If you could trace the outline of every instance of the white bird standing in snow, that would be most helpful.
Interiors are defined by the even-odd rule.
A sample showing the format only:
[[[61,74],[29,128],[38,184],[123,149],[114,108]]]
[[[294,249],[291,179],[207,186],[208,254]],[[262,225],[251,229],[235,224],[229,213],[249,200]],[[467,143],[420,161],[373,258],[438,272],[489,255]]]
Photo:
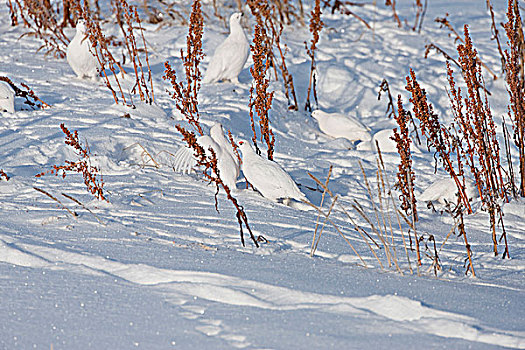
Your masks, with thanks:
[[[10,113],[14,113],[15,111],[14,105],[15,93],[12,88],[8,83],[4,81],[0,81],[0,112],[4,110]]]
[[[398,151],[396,142],[391,138],[394,134],[392,129],[385,129],[379,131],[373,135],[371,142],[364,142],[357,145],[357,150],[373,150],[377,151],[376,141],[382,153],[395,153]],[[410,145],[410,150],[414,153],[421,153],[421,152],[413,141]]]
[[[215,153],[217,160],[217,166],[221,180],[232,190],[236,189],[236,182],[240,172],[238,159],[233,153],[232,147],[225,138],[221,123],[215,123],[210,130],[210,136],[206,135],[197,137],[197,142],[205,151],[208,156],[210,156],[209,148],[211,147]],[[193,149],[183,146],[175,153],[173,166],[176,172],[189,173],[193,167],[197,166],[197,159],[195,158]]]
[[[329,113],[319,110],[314,110],[311,115],[315,119],[316,119],[319,125],[319,129],[324,133],[335,138],[345,138],[351,141],[368,141],[372,139],[369,129],[358,120],[350,116],[338,113]]]
[[[448,204],[457,204],[458,195],[457,197],[458,190],[454,179],[450,177],[446,178],[440,179],[431,184],[417,199],[422,202],[438,202],[444,206]],[[469,179],[465,179],[465,193],[470,200],[478,197],[479,193],[475,184],[475,182]]]
[[[90,42],[86,32],[85,23],[83,19],[78,19],[76,26],[76,34],[69,44],[66,52],[67,60],[72,69],[80,79],[85,77],[93,79],[97,77],[98,73],[98,62],[95,56],[90,51]]]
[[[300,202],[303,200],[307,201],[306,197],[299,189],[294,181],[286,171],[277,163],[257,155],[248,142],[244,141],[239,142],[243,160],[242,168],[245,178],[265,197],[273,201],[277,201],[281,199],[285,205],[290,205],[292,199]]]
[[[233,13],[230,18],[230,34],[216,49],[213,56],[210,61],[203,79],[203,83],[214,83],[223,80],[228,80],[236,84],[239,84],[238,76],[243,68],[249,56],[249,43],[240,23],[243,13]]]

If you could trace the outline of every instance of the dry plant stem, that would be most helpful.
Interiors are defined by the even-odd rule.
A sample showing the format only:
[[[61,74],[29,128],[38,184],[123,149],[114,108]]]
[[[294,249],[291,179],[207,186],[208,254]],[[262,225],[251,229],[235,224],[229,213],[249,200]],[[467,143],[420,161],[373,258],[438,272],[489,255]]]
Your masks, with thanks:
[[[505,70],[506,62],[505,55],[502,49],[499,37],[499,30],[498,32],[497,26],[495,22],[495,16],[491,0],[486,0],[487,7],[490,13],[492,22],[491,24],[491,28],[493,36],[493,40],[495,39],[497,43],[498,49],[498,51],[500,55],[502,67],[502,71],[504,72]]]
[[[387,230],[385,222],[385,213],[388,208],[388,199],[386,196],[386,191],[385,180],[383,176],[383,169],[381,168],[379,159],[376,159],[377,167],[378,196],[383,222],[385,234],[386,234]],[[397,252],[394,242],[394,237],[392,223],[390,215],[386,215],[386,219],[387,219],[391,237],[391,245],[393,253],[393,260],[397,270],[401,274],[403,274],[400,268],[398,263]],[[383,198],[387,198],[387,203],[386,208],[383,207]],[[377,148],[380,149],[378,144],[376,141]]]
[[[502,122],[502,126],[504,135],[505,147],[505,151],[508,167],[508,187],[510,187],[513,197],[517,199],[517,191],[515,183],[515,178],[514,171],[511,154],[510,147],[510,141],[511,137],[506,124],[505,118],[503,115]]]
[[[66,128],[64,124],[60,124],[60,128],[66,136],[65,144],[71,146],[75,151],[79,159],[77,162],[66,160],[64,165],[58,166],[54,165],[52,170],[51,170],[35,175],[35,177],[41,177],[48,173],[58,176],[60,172],[63,179],[65,178],[67,172],[75,172],[81,174],[89,194],[90,193],[98,199],[108,201],[105,196],[103,188],[104,184],[103,178],[98,168],[91,165],[91,155],[88,145],[84,146],[80,143],[77,131],[71,132]]]
[[[331,166],[330,166],[325,184],[324,183],[324,188],[319,207],[322,208],[327,190],[329,181],[332,171],[333,167]],[[314,244],[316,240],[316,237],[319,224],[320,213],[318,213],[315,226],[314,233],[312,241],[311,250],[310,256],[313,256],[314,250]]]
[[[339,197],[337,195],[333,200],[326,215],[326,217],[316,238],[315,242],[311,243],[315,243],[312,248],[311,251],[310,256],[312,257],[314,256],[321,238],[322,233],[327,222],[327,219],[330,215]],[[318,215],[320,215],[319,212]],[[316,230],[317,232],[317,227]]]
[[[78,200],[71,196],[67,194],[62,192],[61,195],[73,201],[84,208],[85,209],[93,215],[99,223],[105,226],[106,226],[106,223],[105,223],[91,210]]]
[[[142,149],[141,158],[141,159],[143,163],[142,164],[138,164],[141,168],[145,168],[147,166],[153,167],[157,169],[161,168],[157,161],[155,161],[154,157],[148,152],[146,148],[139,143],[138,142],[130,145],[122,149],[125,151],[136,146],[137,146]],[[149,165],[147,164],[150,160],[153,164],[154,165]],[[150,159],[145,161],[144,158],[146,156]]]
[[[425,53],[424,58],[427,59],[430,52],[430,50],[434,49],[435,50],[439,53],[441,53],[448,61],[452,61],[456,66],[460,67],[460,64],[452,57],[446,52],[434,43],[430,43],[430,44],[425,45]]]
[[[421,87],[418,82],[414,71],[410,68],[410,75],[406,77],[407,84],[405,88],[412,94],[410,101],[413,105],[413,112],[415,116],[420,122],[420,127],[423,135],[427,136],[427,142],[428,146],[434,148],[444,168],[454,180],[458,189],[460,196],[462,202],[468,210],[469,214],[473,212],[464,188],[458,174],[453,165],[453,162],[450,156],[451,151],[445,142],[446,136],[446,129],[440,125],[437,115],[433,112],[433,107],[427,100],[426,93]]]
[[[187,50],[185,54],[181,49],[181,56],[185,70],[186,82],[178,82],[175,72],[167,61],[165,64],[166,69],[164,79],[170,81],[174,92],[171,93],[171,97],[176,100],[176,106],[190,124],[202,135],[203,133],[199,122],[198,101],[198,92],[201,86],[200,82],[202,77],[199,67],[204,55],[202,49],[202,36],[204,23],[200,0],[194,0],[190,17],[190,21],[189,30],[187,38]],[[228,199],[236,209],[236,216],[239,227],[241,243],[245,245],[243,226],[247,229],[251,239],[256,247],[260,246],[249,225],[247,216],[243,208],[232,194],[228,186],[224,184],[220,176],[217,164],[217,158],[215,152],[211,147],[207,150],[197,143],[197,139],[194,133],[190,132],[180,125],[176,125],[177,130],[182,134],[184,140],[191,149],[193,149],[198,165],[204,167],[203,174],[204,178],[214,185],[216,189],[215,198],[215,208],[218,212],[218,202],[217,198],[220,188],[223,189]]]
[[[398,16],[395,8],[396,4],[396,0],[386,0],[385,3],[386,6],[391,6],[393,13],[394,18],[400,29],[402,26],[402,24]]]
[[[74,212],[73,212],[59,200],[55,197],[46,191],[37,187],[33,186],[34,189],[39,192],[44,194],[55,201],[64,209],[74,218],[75,218],[76,220],[78,215]]]
[[[7,181],[11,180],[10,179],[10,177],[2,170],[4,169],[0,169],[0,181],[2,178],[5,179]]]
[[[406,242],[404,234],[404,231],[402,227],[400,218],[399,217],[398,210],[394,210],[398,224],[399,229],[401,233],[402,240],[410,272],[412,274],[413,272]],[[387,186],[387,190],[389,195],[390,200],[394,208],[396,208],[395,201],[392,193],[392,189],[388,180],[388,177],[385,177],[385,181]],[[385,172],[385,166],[383,161],[382,154],[380,147],[377,147],[378,153],[379,163],[381,164],[381,168],[383,173]],[[394,244],[393,242],[392,240],[392,244]]]
[[[50,106],[39,98],[33,91],[30,87],[23,83],[21,83],[22,88],[20,88],[13,83],[8,77],[4,76],[0,76],[0,81],[3,81],[10,85],[14,91],[16,96],[21,97],[25,99],[25,103],[32,107],[35,107],[43,109]]]
[[[267,156],[269,160],[273,160],[273,156],[275,139],[272,131],[270,127],[269,112],[271,108],[274,92],[268,92],[269,81],[265,76],[270,67],[270,61],[268,58],[270,54],[270,46],[266,30],[263,21],[262,16],[256,16],[257,22],[255,26],[255,31],[253,41],[250,47],[254,64],[250,71],[255,83],[255,90],[252,84],[250,91],[250,116],[252,123],[252,128],[254,131],[253,110],[257,113],[260,128],[261,140],[265,142],[267,146]],[[256,139],[256,132],[252,138]],[[254,140],[255,147],[257,146]]]
[[[363,18],[356,14],[352,11],[348,9],[346,5],[358,6],[362,6],[365,4],[355,3],[350,3],[346,1],[343,2],[339,0],[335,0],[333,4],[331,9],[331,13],[334,14],[336,10],[345,15],[349,15],[354,17],[361,22],[369,29],[371,30],[372,28]]]
[[[469,263],[466,273],[467,275],[469,268],[471,272],[473,277],[476,277],[472,259],[472,253],[470,245],[468,242],[468,240],[464,225],[463,214],[462,210],[461,205],[458,206],[459,214],[459,221],[458,228],[460,232],[460,233],[464,238],[465,246],[467,253]]]
[[[366,235],[376,246],[376,247],[380,249],[379,245],[377,244],[369,234],[357,225],[353,219],[342,205],[338,201],[337,203],[340,208],[350,221],[354,228],[360,235],[363,240],[367,245],[374,256],[380,265],[381,269],[384,269],[382,264],[380,260],[372,247],[364,235]],[[335,200],[335,197],[331,191],[318,179],[311,173],[307,172],[310,177],[321,187],[324,189],[325,193],[328,193],[333,200]]]
[[[504,24],[505,29],[508,40],[509,49],[505,51],[506,63],[506,74],[507,90],[509,94],[510,106],[508,113],[513,125],[514,133],[514,141],[518,149],[519,155],[519,166],[520,180],[519,191],[521,196],[525,196],[525,76],[525,56],[525,41],[520,13],[517,1],[509,0],[507,14],[508,22]]]
[[[316,66],[315,63],[315,52],[319,38],[319,34],[322,29],[324,24],[321,19],[320,0],[315,0],[315,4],[314,9],[311,13],[310,23],[309,27],[312,37],[310,47],[305,43],[307,53],[311,60],[309,80],[306,100],[305,107],[305,111],[312,111],[310,100],[310,95],[313,86],[315,96],[314,74]]]
[[[381,93],[386,91],[389,102],[385,113],[389,119],[393,114],[394,118],[396,115],[395,108],[389,85],[386,79],[383,79],[383,80],[379,87],[380,88],[378,94],[378,102],[381,98]]]
[[[464,40],[452,26],[446,17],[442,18],[436,18],[435,21],[436,22],[440,23],[442,27],[444,26],[448,28],[454,35],[455,37],[455,41],[459,41],[464,44],[465,44]],[[476,61],[484,67],[490,75],[492,75],[493,79],[496,80],[498,79],[497,75],[478,57],[476,57]]]
[[[364,266],[364,267],[368,267],[366,263],[350,242],[335,223],[330,219],[328,215],[323,212],[320,208],[311,203],[307,201],[302,202],[311,206],[319,212],[326,220],[332,224],[332,225],[350,247],[356,256],[360,259]]]
[[[385,241],[386,232],[382,232],[380,223],[379,214],[379,210],[376,205],[373,196],[368,179],[365,172],[361,162],[359,160],[359,163],[363,177],[364,181],[369,197],[375,216],[378,229],[375,231],[384,247],[389,267],[392,266],[392,258],[389,246],[386,240]],[[362,215],[365,215],[361,208]],[[356,204],[360,205],[355,201]]]

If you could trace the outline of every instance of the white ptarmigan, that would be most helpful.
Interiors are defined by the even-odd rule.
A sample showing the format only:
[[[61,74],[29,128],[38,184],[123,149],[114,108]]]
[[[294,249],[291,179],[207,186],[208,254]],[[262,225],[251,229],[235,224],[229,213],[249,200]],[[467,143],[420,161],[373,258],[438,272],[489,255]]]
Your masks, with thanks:
[[[0,112],[5,110],[9,113],[14,113],[15,111],[14,105],[15,93],[12,88],[8,83],[4,81],[0,81]]]
[[[372,150],[377,151],[376,141],[382,153],[397,153],[397,145],[395,141],[391,138],[394,134],[392,129],[385,129],[379,131],[374,134],[370,142],[363,142],[357,145],[357,150]],[[413,141],[412,143],[411,141],[410,148],[413,153],[422,153]]]
[[[292,178],[278,163],[264,158],[256,154],[250,144],[246,141],[239,141],[239,147],[242,153],[242,170],[246,179],[260,192],[262,196],[276,202],[282,200],[285,205],[290,205],[292,199],[299,202],[307,200],[306,196],[301,192]]]
[[[357,141],[368,141],[372,139],[369,129],[358,120],[350,116],[338,113],[329,113],[319,110],[314,110],[311,115],[315,119],[316,119],[319,125],[319,129],[325,134],[335,138],[345,138],[352,142]]]
[[[95,79],[98,74],[98,62],[95,56],[90,51],[90,41],[88,37],[87,38],[85,23],[83,19],[78,19],[76,26],[76,33],[74,37],[68,45],[66,54],[69,65],[79,78],[87,77],[88,78]]]
[[[197,137],[197,142],[205,151],[208,156],[210,155],[209,148],[213,149],[217,158],[217,166],[221,180],[227,185],[230,190],[236,189],[236,184],[240,171],[237,157],[233,155],[233,148],[230,152],[231,146],[224,137],[222,125],[219,123],[215,123],[210,130],[210,136],[206,135]],[[183,146],[175,153],[173,167],[176,172],[190,173],[192,168],[198,164],[195,158],[193,149]]]
[[[248,40],[240,23],[243,13],[233,13],[230,18],[230,34],[216,49],[209,63],[203,79],[203,83],[214,83],[223,80],[228,80],[236,84],[239,84],[238,77],[248,58],[250,50]]]
[[[458,190],[454,179],[449,177],[440,179],[432,183],[429,187],[424,190],[422,194],[416,197],[420,202],[438,202],[444,206],[448,204],[456,204],[458,198],[457,194]],[[465,192],[469,200],[477,198],[479,195],[475,182],[469,179],[465,179]]]

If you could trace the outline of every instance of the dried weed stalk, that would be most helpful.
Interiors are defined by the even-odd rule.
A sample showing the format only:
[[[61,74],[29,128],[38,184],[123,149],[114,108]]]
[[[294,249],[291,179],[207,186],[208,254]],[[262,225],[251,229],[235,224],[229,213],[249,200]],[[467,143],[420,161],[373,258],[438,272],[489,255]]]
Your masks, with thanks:
[[[250,88],[250,113],[253,135],[252,140],[259,154],[260,152],[257,145],[257,140],[254,123],[254,111],[256,112],[259,119],[260,134],[261,140],[265,142],[267,146],[267,155],[268,159],[272,160],[273,156],[275,139],[272,131],[270,127],[269,116],[269,111],[271,108],[274,92],[268,92],[269,80],[266,76],[270,66],[270,60],[267,58],[270,56],[271,48],[266,30],[261,16],[256,16],[256,22],[253,42],[250,47],[254,64],[250,69],[255,85]]]
[[[20,37],[31,36],[35,37],[43,42],[41,47],[36,51],[46,49],[45,55],[51,54],[55,57],[63,59],[66,55],[66,50],[69,40],[63,31],[63,27],[67,21],[63,21],[60,25],[58,16],[62,12],[68,12],[62,9],[59,3],[54,7],[50,0],[43,0],[39,1],[29,0],[9,0],[8,3],[12,26],[20,24],[18,17],[19,15],[23,24],[29,30]]]
[[[450,89],[449,96],[460,141],[458,150],[475,179],[481,199],[484,205],[483,209],[489,213],[495,255],[497,255],[496,220],[497,215],[502,224],[503,214],[497,200],[504,199],[508,201],[500,163],[500,149],[496,134],[496,128],[486,94],[483,93],[484,83],[479,62],[477,58],[477,52],[472,45],[467,26],[465,26],[465,43],[458,46],[459,59],[467,88],[466,95],[462,96],[461,89],[456,87],[452,69],[447,64],[447,72]],[[508,254],[508,248],[506,244],[504,256]],[[506,235],[503,229],[503,235],[506,241]]]
[[[47,174],[53,174],[57,177],[60,173],[63,179],[66,177],[67,172],[70,172],[82,174],[88,192],[98,199],[107,201],[103,191],[104,182],[101,174],[99,168],[91,165],[91,153],[88,145],[84,146],[79,140],[78,132],[76,130],[71,133],[63,123],[59,125],[62,131],[66,136],[65,144],[71,146],[74,150],[79,159],[76,161],[72,161],[66,160],[64,165],[53,165],[53,169],[34,175],[37,177],[41,177]]]
[[[284,27],[282,22],[275,19],[277,10],[276,5],[268,3],[268,0],[250,0],[247,2],[258,24],[264,27],[266,33],[272,36],[268,35],[265,39],[266,45],[269,47],[268,58],[266,59],[270,60],[270,66],[274,66],[276,81],[278,78],[276,70],[279,69],[282,77],[285,91],[285,95],[288,101],[289,109],[296,110],[298,109],[297,99],[293,82],[293,77],[287,67],[285,57],[287,50],[287,46],[281,43],[281,38]],[[278,59],[275,51],[276,49],[278,53]]]
[[[315,77],[314,75],[316,67],[315,60],[315,52],[320,37],[319,36],[324,24],[321,19],[321,15],[320,0],[315,0],[315,4],[314,8],[311,12],[310,17],[310,22],[309,29],[312,35],[309,48],[306,40],[305,43],[306,51],[311,60],[309,80],[306,101],[304,109],[311,112],[312,110],[310,99],[310,95],[313,87],[314,98],[316,96]]]
[[[32,108],[36,108],[43,109],[50,106],[39,98],[29,86],[23,83],[21,83],[22,88],[20,88],[13,83],[8,77],[4,76],[0,76],[0,81],[3,81],[9,84],[14,91],[16,96],[21,97],[25,99],[24,103],[28,105]]]
[[[181,56],[185,70],[186,82],[178,82],[174,69],[170,66],[169,61],[165,63],[166,70],[163,79],[170,81],[174,91],[170,93],[171,97],[176,101],[176,106],[186,119],[196,130],[201,136],[203,132],[199,122],[198,99],[198,93],[200,89],[202,76],[199,67],[204,55],[202,49],[202,38],[204,22],[200,0],[194,0],[190,17],[189,31],[187,38],[187,50],[185,54],[181,49]],[[255,246],[259,247],[258,240],[253,234],[249,225],[247,216],[243,208],[232,194],[228,186],[223,183],[217,164],[217,156],[212,148],[205,150],[198,142],[194,132],[190,131],[179,125],[176,125],[177,130],[181,133],[186,144],[193,150],[199,166],[203,167],[203,176],[214,185],[216,189],[215,202],[215,207],[218,212],[218,203],[217,198],[220,188],[224,190],[228,199],[232,203],[236,210],[236,216],[239,226],[241,242],[245,245],[243,226],[246,227]]]
[[[9,181],[10,177],[2,170],[4,169],[0,169],[0,180],[5,179],[7,181]]]
[[[393,14],[393,16],[399,28],[403,27],[402,26],[402,24],[397,14],[395,6],[396,6],[396,0],[385,0],[385,6],[391,6]]]
[[[416,223],[418,220],[416,203],[417,203],[414,191],[415,174],[412,168],[411,145],[412,142],[409,135],[408,125],[411,119],[407,112],[404,110],[400,94],[398,97],[398,114],[394,117],[399,127],[399,131],[394,127],[393,139],[396,143],[397,151],[401,158],[401,162],[398,167],[397,178],[394,188],[401,192],[399,198],[401,203],[400,207],[412,220],[411,225],[415,236],[418,265],[421,265],[421,260],[419,244],[416,228]]]
[[[200,135],[204,134],[199,122],[198,95],[201,85],[202,75],[199,66],[204,56],[202,48],[202,40],[204,24],[204,20],[202,12],[202,6],[200,0],[194,0],[192,7],[192,11],[190,17],[189,30],[187,38],[186,53],[181,48],[181,57],[185,71],[186,82],[177,82],[176,72],[166,60],[165,65],[165,73],[162,79],[169,80],[174,90],[173,92],[167,91],[176,102],[176,107],[185,117]]]
[[[385,113],[388,118],[390,118],[393,114],[394,118],[397,117],[395,110],[394,102],[387,79],[383,79],[383,80],[379,87],[378,98],[378,100],[381,100],[381,96],[382,92],[387,92],[388,102],[387,108]]]
[[[415,72],[411,69],[410,74],[406,79],[407,81],[406,90],[410,92],[412,96],[409,101],[413,104],[413,115],[420,122],[419,126],[423,135],[427,137],[427,146],[429,150],[433,147],[438,157],[436,160],[436,169],[438,158],[445,170],[454,180],[459,192],[459,197],[461,201],[467,209],[470,214],[472,211],[468,197],[465,192],[464,183],[461,179],[461,169],[456,169],[452,157],[453,151],[450,146],[448,134],[448,130],[439,123],[438,116],[434,111],[432,106],[427,100],[426,93],[421,87],[418,82]]]
[[[144,30],[136,7],[130,5],[124,0],[113,0],[112,2],[118,25],[124,37],[124,43],[131,61],[133,65],[136,83],[131,93],[139,93],[140,100],[150,104],[154,102],[153,81],[150,67],[146,42],[144,36]],[[136,41],[136,34],[134,29],[138,29],[143,48],[139,48]],[[144,52],[144,58],[146,63],[146,67],[144,67],[140,57],[139,52]],[[147,70],[147,80],[145,76],[145,70]]]
[[[439,17],[435,19],[435,22],[440,23],[441,28],[445,27],[448,28],[451,33],[454,37],[454,41],[456,42],[460,41],[462,44],[466,44],[464,40],[461,36],[454,28],[450,22],[448,20],[448,12],[443,18],[439,18]],[[477,62],[485,68],[489,74],[493,77],[494,80],[497,80],[497,75],[482,61],[480,57],[476,57]]]
[[[505,50],[507,91],[508,91],[510,100],[509,116],[512,122],[514,133],[514,140],[519,152],[519,164],[520,180],[519,191],[521,196],[525,196],[525,79],[524,75],[525,65],[525,41],[518,3],[518,1],[509,0],[507,14],[508,22],[504,26],[508,40],[509,49]]]

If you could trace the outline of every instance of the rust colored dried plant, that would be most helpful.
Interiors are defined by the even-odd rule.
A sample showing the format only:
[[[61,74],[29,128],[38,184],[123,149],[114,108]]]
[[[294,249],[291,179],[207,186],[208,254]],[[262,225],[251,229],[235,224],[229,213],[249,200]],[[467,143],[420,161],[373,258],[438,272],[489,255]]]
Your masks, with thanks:
[[[184,139],[188,146],[194,150],[194,154],[197,160],[197,165],[204,167],[203,174],[204,178],[206,179],[216,187],[215,203],[215,207],[218,212],[218,207],[217,196],[221,188],[224,190],[228,199],[234,206],[237,211],[236,216],[239,226],[241,242],[244,247],[245,245],[243,225],[248,231],[251,239],[255,246],[259,248],[258,240],[254,235],[249,225],[246,213],[243,207],[232,194],[230,189],[221,179],[219,170],[217,166],[217,160],[215,152],[211,147],[207,150],[209,152],[208,156],[205,149],[197,143],[197,139],[194,133],[186,130],[181,125],[176,125],[177,130],[182,134]]]
[[[314,75],[316,67],[315,60],[315,51],[320,37],[319,35],[322,29],[324,24],[321,19],[321,15],[320,0],[315,0],[315,5],[313,10],[311,11],[309,29],[312,37],[309,48],[307,42],[305,42],[306,51],[311,60],[309,80],[306,101],[305,106],[305,110],[312,111],[310,99],[310,95],[313,87],[313,93],[315,98],[316,94],[315,81],[316,79]]]
[[[428,1],[429,0],[425,0],[424,5],[422,1],[423,0],[415,0],[415,10],[416,12],[414,25],[412,28],[413,31],[418,31],[419,34],[421,31],[422,26],[427,7]]]
[[[250,69],[251,74],[254,80],[255,87],[253,85],[250,89],[250,115],[253,134],[252,140],[259,154],[260,152],[257,143],[257,134],[255,129],[254,112],[255,111],[259,120],[260,133],[261,141],[265,142],[267,146],[267,158],[273,160],[274,145],[275,139],[272,131],[270,127],[269,114],[272,104],[274,92],[268,90],[270,81],[266,76],[270,66],[270,60],[268,59],[271,49],[269,45],[269,39],[261,16],[256,16],[257,22],[255,26],[255,31],[253,41],[250,47],[254,64]]]
[[[204,19],[202,13],[202,6],[199,0],[194,0],[192,7],[192,12],[190,16],[189,30],[187,38],[186,53],[181,49],[181,57],[185,71],[186,82],[177,81],[176,73],[169,63],[165,61],[165,72],[163,79],[169,81],[173,88],[173,92],[167,91],[176,102],[176,108],[184,115],[186,119],[195,129],[201,136],[203,133],[199,120],[198,100],[197,96],[201,86],[202,74],[200,71],[199,66],[204,56],[202,48],[202,39],[204,24]]]
[[[484,208],[489,214],[495,255],[498,255],[496,232],[496,215],[502,225],[503,214],[497,200],[502,199],[508,200],[500,160],[500,149],[496,134],[496,128],[486,94],[483,93],[484,83],[479,62],[477,58],[477,52],[473,47],[469,34],[467,25],[465,27],[465,44],[458,45],[459,60],[467,88],[466,95],[462,95],[460,88],[455,85],[452,68],[447,64],[447,71],[450,89],[449,95],[460,141],[460,145],[458,150],[475,179]],[[508,255],[508,246],[505,242],[505,252],[503,256]],[[503,228],[503,235],[506,243],[506,235]]]
[[[269,49],[267,58],[270,62],[270,66],[274,67],[276,80],[278,80],[277,68],[280,71],[283,82],[285,95],[288,102],[289,109],[294,110],[298,110],[297,99],[292,75],[289,71],[287,66],[285,57],[288,49],[286,45],[281,43],[281,38],[284,27],[282,22],[275,19],[277,11],[275,4],[271,4],[266,0],[248,0],[248,4],[252,13],[256,19],[256,22],[263,27],[267,35],[265,41]],[[277,51],[278,55],[274,52]]]
[[[78,173],[82,175],[88,192],[98,199],[107,201],[103,190],[104,182],[102,176],[98,167],[91,165],[91,153],[88,145],[84,146],[79,140],[78,132],[76,130],[72,132],[62,123],[60,127],[63,133],[66,135],[65,144],[71,146],[74,150],[79,159],[76,161],[72,161],[66,160],[64,165],[53,165],[53,169],[34,175],[37,177],[41,177],[47,174],[53,174],[57,177],[60,173],[63,179],[65,178],[68,172]]]
[[[45,49],[46,55],[50,54],[58,58],[64,58],[66,55],[66,50],[69,40],[63,31],[63,25],[59,24],[58,17],[60,13],[64,12],[60,5],[53,6],[49,0],[36,1],[30,0],[9,0],[8,3],[12,26],[20,24],[18,17],[20,15],[21,22],[29,30],[20,37],[28,36],[32,36],[42,41],[42,45],[37,51]]]
[[[349,6],[357,6],[361,7],[365,5],[364,3],[359,3],[347,1],[334,0],[332,5],[329,0],[324,0],[323,8],[331,7],[331,13],[333,14],[337,11],[340,13],[348,16],[352,16],[364,24],[368,29],[372,29],[368,22],[354,12],[349,9]]]
[[[386,111],[386,115],[389,119],[392,115],[396,117],[394,102],[390,89],[390,87],[387,80],[383,78],[383,80],[379,87],[378,98],[378,100],[381,100],[381,96],[382,92],[386,92],[388,99],[388,103]]]
[[[187,44],[186,53],[181,49],[181,56],[185,72],[186,82],[178,82],[175,71],[167,61],[165,65],[165,73],[163,78],[171,83],[173,90],[170,94],[175,101],[177,109],[182,113],[188,123],[202,136],[203,132],[199,121],[198,100],[198,93],[200,89],[202,76],[199,67],[204,55],[202,49],[202,38],[204,23],[200,0],[194,0],[190,17],[189,30],[187,37]],[[216,187],[215,207],[218,212],[218,205],[217,196],[221,187],[225,192],[227,197],[236,209],[236,216],[239,226],[241,242],[245,245],[243,226],[247,229],[255,246],[259,247],[257,239],[253,234],[249,225],[247,216],[243,208],[232,194],[230,188],[222,182],[217,164],[217,156],[212,148],[206,150],[197,142],[197,138],[194,132],[186,130],[183,126],[176,125],[177,130],[181,133],[186,144],[194,151],[194,155],[197,160],[197,165],[203,167],[203,177]],[[234,144],[233,139],[229,133],[230,141]]]
[[[7,181],[9,181],[10,177],[2,170],[4,169],[0,169],[0,180],[5,179]]]
[[[510,106],[508,114],[512,123],[514,134],[514,140],[519,152],[519,164],[520,180],[519,191],[521,196],[525,196],[525,79],[524,75],[525,67],[525,42],[518,1],[509,0],[507,14],[508,22],[504,26],[508,40],[509,49],[505,51],[505,57],[506,61],[505,65],[507,86],[510,100]]]
[[[32,108],[38,108],[43,109],[50,106],[39,98],[29,86],[23,83],[21,83],[22,88],[20,88],[13,83],[9,78],[4,76],[0,76],[0,81],[3,81],[9,84],[14,91],[16,96],[21,97],[25,99],[24,103],[28,105]]]
[[[131,93],[138,93],[141,101],[151,104],[154,100],[153,83],[146,42],[144,36],[144,31],[136,6],[131,6],[124,0],[113,0],[112,2],[118,25],[124,37],[124,43],[133,66],[136,83]],[[136,34],[134,29],[138,29],[143,48],[139,48],[136,41]],[[146,66],[144,66],[140,57],[139,52],[143,52]],[[147,73],[147,80],[144,73]]]
[[[393,16],[399,28],[403,27],[402,26],[402,24],[397,14],[396,9],[396,0],[385,0],[385,6],[389,6],[392,8]]]
[[[442,18],[439,17],[435,19],[435,22],[440,23],[440,28],[446,27],[451,33],[454,38],[454,42],[459,42],[465,45],[465,41],[464,40],[461,36],[454,28],[450,22],[448,20],[448,13]],[[477,62],[485,68],[488,73],[492,76],[494,80],[498,79],[497,75],[483,62],[479,56],[476,57]]]
[[[412,221],[411,225],[414,233],[416,245],[418,264],[421,265],[421,258],[420,254],[419,241],[416,230],[416,223],[418,219],[416,204],[417,203],[414,191],[415,174],[412,168],[411,145],[412,142],[409,135],[409,130],[408,126],[411,118],[405,110],[403,106],[402,100],[400,95],[398,95],[398,113],[394,117],[400,129],[394,128],[394,134],[392,138],[396,143],[397,151],[400,156],[401,162],[398,167],[397,178],[394,188],[401,192],[399,198],[401,203],[400,207]]]

